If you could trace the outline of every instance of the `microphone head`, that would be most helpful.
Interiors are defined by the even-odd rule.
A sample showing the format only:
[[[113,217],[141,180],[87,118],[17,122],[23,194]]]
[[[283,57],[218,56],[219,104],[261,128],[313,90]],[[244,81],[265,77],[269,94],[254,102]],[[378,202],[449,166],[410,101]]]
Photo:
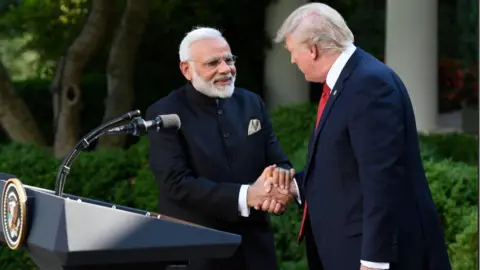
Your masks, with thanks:
[[[173,128],[180,129],[181,125],[181,121],[178,115],[176,114],[168,114],[166,115],[160,115],[156,116],[159,117],[162,123],[162,127],[165,128]]]

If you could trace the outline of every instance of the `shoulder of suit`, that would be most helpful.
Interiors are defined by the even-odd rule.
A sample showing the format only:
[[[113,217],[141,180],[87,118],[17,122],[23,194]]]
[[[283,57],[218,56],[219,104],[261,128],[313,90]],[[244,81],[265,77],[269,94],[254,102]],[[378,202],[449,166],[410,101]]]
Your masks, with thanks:
[[[178,109],[178,104],[181,104],[181,98],[185,89],[184,91],[184,87],[180,87],[171,91],[168,95],[161,98],[149,106],[146,111],[146,116],[150,115],[167,114],[172,113],[176,113],[177,107]]]
[[[244,88],[238,87],[236,87],[235,90],[233,97],[238,99],[242,99],[247,101],[248,102],[253,102],[257,103],[261,101],[263,102],[260,96],[257,94],[251,91]]]

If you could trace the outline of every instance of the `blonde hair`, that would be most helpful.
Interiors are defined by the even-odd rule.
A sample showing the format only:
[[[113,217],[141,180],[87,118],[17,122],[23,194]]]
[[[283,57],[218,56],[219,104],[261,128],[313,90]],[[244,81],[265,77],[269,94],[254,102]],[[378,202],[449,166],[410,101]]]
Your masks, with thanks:
[[[354,36],[341,15],[336,10],[325,4],[321,3],[309,3],[298,8],[289,15],[277,32],[277,35],[274,41],[278,43],[283,42],[288,34],[302,42],[313,43],[323,50],[329,50],[335,52],[341,52],[350,44],[354,42]]]

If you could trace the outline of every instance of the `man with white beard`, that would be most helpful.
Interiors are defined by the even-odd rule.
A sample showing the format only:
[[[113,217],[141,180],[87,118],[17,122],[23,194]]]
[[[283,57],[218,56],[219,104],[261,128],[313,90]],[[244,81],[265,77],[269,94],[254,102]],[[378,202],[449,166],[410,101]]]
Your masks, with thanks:
[[[247,90],[235,86],[236,71],[235,59],[226,40],[218,30],[211,28],[197,28],[187,34],[181,43],[179,48],[180,70],[189,83],[166,96],[149,107],[146,114],[147,121],[161,114],[178,114],[182,123],[180,130],[163,130],[159,132],[153,131],[148,134],[150,167],[159,188],[158,213],[217,229],[242,235],[242,243],[231,258],[196,261],[190,261],[189,269],[272,270],[277,269],[273,233],[270,226],[268,214],[260,210],[263,201],[271,201],[275,214],[283,211],[292,198],[280,189],[283,183],[289,183],[292,176],[291,165],[281,148],[274,133],[265,105],[259,96]],[[269,193],[265,192],[264,183],[267,175],[280,178],[280,186]]]

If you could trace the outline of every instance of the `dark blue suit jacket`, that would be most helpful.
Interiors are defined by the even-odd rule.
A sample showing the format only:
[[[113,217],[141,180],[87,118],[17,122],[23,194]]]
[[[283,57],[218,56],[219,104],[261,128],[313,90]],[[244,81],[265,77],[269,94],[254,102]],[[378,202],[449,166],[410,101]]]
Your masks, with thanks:
[[[451,269],[436,209],[427,182],[421,158],[413,109],[406,89],[399,77],[388,67],[358,47],[340,75],[332,91],[316,132],[311,135],[306,168],[296,176],[299,183],[302,199],[308,201],[308,210],[313,237],[322,263],[327,270],[359,269],[360,260],[391,263],[390,269],[421,270],[442,270]]]
[[[250,184],[256,181],[266,167],[273,164],[286,168],[291,166],[274,133],[266,108],[259,96],[245,89],[236,88],[232,97],[227,99],[212,99],[200,93],[189,83],[151,105],[145,114],[148,121],[160,114],[178,114],[182,122],[180,130],[164,130],[160,132],[150,131],[148,135],[150,168],[158,184],[158,209],[159,213],[213,228],[242,235],[242,243],[232,258],[208,262],[201,267],[197,265],[190,265],[193,269],[268,270],[277,269],[273,234],[267,213],[251,209],[250,217],[244,218],[239,215],[238,208],[239,191],[242,184]],[[261,122],[261,129],[257,132],[249,135],[248,130],[250,121],[256,119]]]

